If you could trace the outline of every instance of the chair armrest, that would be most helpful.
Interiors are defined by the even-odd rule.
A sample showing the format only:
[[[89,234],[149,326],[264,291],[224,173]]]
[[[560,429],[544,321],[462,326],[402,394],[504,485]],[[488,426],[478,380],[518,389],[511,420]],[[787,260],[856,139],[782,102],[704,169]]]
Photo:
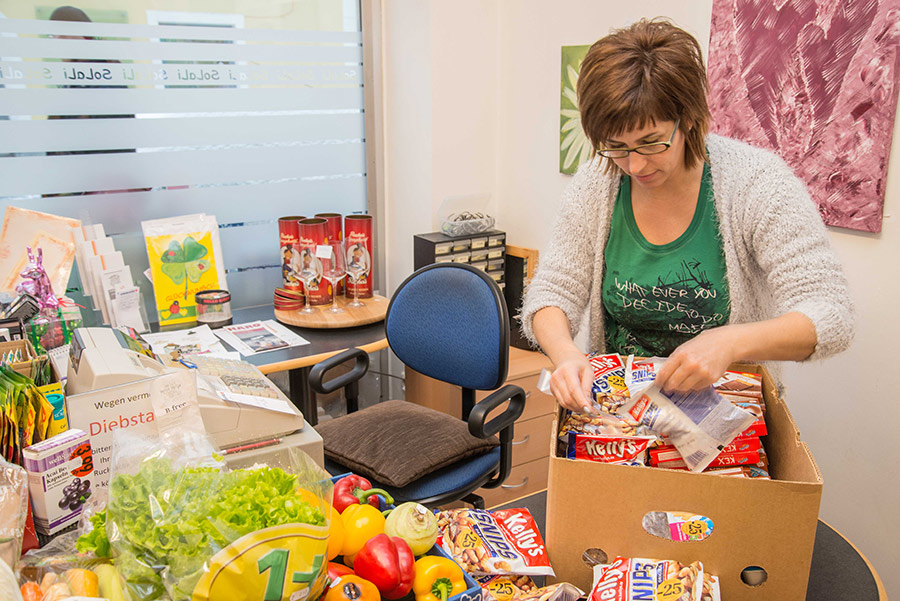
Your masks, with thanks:
[[[313,390],[322,394],[327,394],[346,387],[347,412],[356,411],[358,404],[358,382],[367,372],[369,364],[369,355],[364,351],[357,348],[351,348],[323,360],[311,368],[309,375],[309,383]],[[326,382],[324,379],[327,372],[353,358],[356,360],[354,367],[348,372],[340,375]]]
[[[511,471],[512,447],[512,442],[514,434],[514,423],[521,415],[524,409],[526,397],[524,391],[521,387],[513,385],[505,385],[476,404],[471,411],[468,421],[469,433],[479,438],[486,438],[495,434],[499,434],[500,444],[500,462],[498,470],[494,477],[483,486],[487,488],[496,488],[505,481]],[[485,421],[492,410],[508,402],[508,407],[500,414],[488,422]]]
[[[477,403],[473,408],[468,419],[469,431],[474,437],[485,438],[500,433],[506,428],[513,425],[516,420],[521,416],[525,406],[525,392],[521,387],[514,385],[505,385]],[[490,413],[492,411],[509,400],[509,406],[499,415],[488,422],[485,421]]]

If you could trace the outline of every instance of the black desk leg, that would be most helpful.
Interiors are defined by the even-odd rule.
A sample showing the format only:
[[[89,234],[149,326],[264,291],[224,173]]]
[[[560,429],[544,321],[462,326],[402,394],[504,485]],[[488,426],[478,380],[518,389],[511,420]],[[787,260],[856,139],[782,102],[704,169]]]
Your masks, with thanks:
[[[289,379],[289,388],[291,401],[301,412],[307,422],[312,426],[317,425],[317,405],[315,393],[310,387],[309,382],[309,377],[310,367],[290,369],[288,373]]]

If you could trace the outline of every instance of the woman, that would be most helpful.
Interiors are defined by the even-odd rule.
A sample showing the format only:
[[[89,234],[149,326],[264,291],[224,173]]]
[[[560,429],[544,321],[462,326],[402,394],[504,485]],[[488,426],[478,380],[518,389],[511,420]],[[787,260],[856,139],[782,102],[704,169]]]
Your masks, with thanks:
[[[566,192],[550,244],[542,253],[539,270],[527,291],[522,310],[523,331],[555,363],[550,388],[561,405],[576,411],[590,411],[591,368],[573,338],[587,310],[590,349],[648,356],[669,356],[656,379],[664,389],[684,391],[706,387],[716,381],[732,362],[819,359],[846,349],[852,339],[852,307],[843,273],[829,243],[825,227],[805,187],[782,160],[772,153],[708,133],[707,83],[700,46],[692,36],[664,20],[642,20],[595,42],[584,60],[577,86],[583,129],[599,156],[579,170]]]

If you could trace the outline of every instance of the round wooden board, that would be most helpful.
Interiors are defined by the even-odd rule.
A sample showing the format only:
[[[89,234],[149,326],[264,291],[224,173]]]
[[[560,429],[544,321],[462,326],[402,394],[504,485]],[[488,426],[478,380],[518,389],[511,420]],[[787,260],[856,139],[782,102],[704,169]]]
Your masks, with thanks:
[[[278,310],[274,311],[276,319],[281,322],[292,326],[310,328],[341,328],[365,325],[384,320],[389,302],[387,298],[379,295],[375,295],[371,298],[359,300],[366,304],[361,307],[350,307],[346,305],[351,300],[342,296],[338,296],[337,305],[345,310],[340,313],[332,313],[328,311],[332,305],[313,306],[314,312],[308,314],[302,313],[298,310],[288,311]]]

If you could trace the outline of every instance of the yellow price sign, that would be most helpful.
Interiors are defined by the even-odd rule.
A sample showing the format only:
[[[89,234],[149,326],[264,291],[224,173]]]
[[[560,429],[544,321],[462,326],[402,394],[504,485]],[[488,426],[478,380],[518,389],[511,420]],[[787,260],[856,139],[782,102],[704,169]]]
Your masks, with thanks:
[[[705,538],[708,533],[709,526],[705,520],[695,519],[682,523],[680,527],[682,532],[690,538],[693,539],[700,539]]]
[[[456,539],[456,545],[463,549],[474,549],[480,547],[482,543],[479,537],[469,527],[461,530]]]
[[[681,597],[684,593],[684,586],[681,580],[676,577],[667,580],[659,584],[656,591],[656,601],[675,601]]]
[[[317,599],[324,590],[327,574],[326,559],[328,528],[303,524],[287,524],[261,530],[242,537],[212,557],[208,570],[194,588],[191,601],[301,601]]]
[[[513,598],[516,590],[512,583],[507,580],[499,580],[489,584],[488,589],[494,598],[500,601],[506,601]]]

